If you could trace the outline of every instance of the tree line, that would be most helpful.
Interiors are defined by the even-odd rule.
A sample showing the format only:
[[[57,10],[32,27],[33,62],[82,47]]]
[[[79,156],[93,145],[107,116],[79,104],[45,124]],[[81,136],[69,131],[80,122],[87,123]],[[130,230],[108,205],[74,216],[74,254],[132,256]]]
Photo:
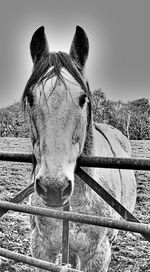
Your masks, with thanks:
[[[94,91],[93,96],[93,105],[94,121],[97,122],[110,124],[120,130],[121,130],[122,133],[128,137],[128,139],[135,140],[150,139],[150,104],[148,99],[144,98],[142,98],[124,103],[120,100],[116,102],[116,101],[107,100],[105,93],[100,89],[98,89]]]
[[[106,123],[111,125],[117,128],[122,131],[122,133],[132,140],[150,139],[150,107],[149,100],[145,98],[139,99],[125,103],[121,101],[112,101],[107,99],[105,93],[100,89],[98,89],[93,92],[93,111],[94,121],[100,123]],[[22,111],[21,103],[18,102],[10,106],[2,109],[0,109],[0,137],[29,137],[29,132],[28,119],[26,113]]]
[[[29,137],[29,132],[28,119],[26,114],[22,109],[21,103],[17,102],[12,105],[5,108],[0,109],[0,137]]]

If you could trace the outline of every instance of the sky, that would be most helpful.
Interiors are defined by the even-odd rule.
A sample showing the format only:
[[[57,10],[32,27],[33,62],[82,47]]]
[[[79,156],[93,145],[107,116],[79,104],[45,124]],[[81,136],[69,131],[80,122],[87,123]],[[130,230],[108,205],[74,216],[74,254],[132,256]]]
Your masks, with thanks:
[[[32,35],[37,28],[44,25],[49,44],[50,51],[62,51],[69,52],[71,43],[75,32],[76,25],[81,26],[85,31],[89,39],[90,49],[86,70],[91,90],[102,88],[107,98],[113,100],[121,100],[125,102],[144,97],[150,99],[150,0],[65,0],[0,0],[0,108],[9,105],[20,100],[26,83],[32,71],[32,64],[29,47]]]

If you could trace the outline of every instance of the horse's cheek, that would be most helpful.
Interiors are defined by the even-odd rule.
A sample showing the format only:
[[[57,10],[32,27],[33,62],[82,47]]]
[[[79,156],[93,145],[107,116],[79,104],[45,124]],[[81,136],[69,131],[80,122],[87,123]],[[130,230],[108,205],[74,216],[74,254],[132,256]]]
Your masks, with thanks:
[[[70,163],[74,163],[79,155],[79,151],[80,153],[79,148],[79,143],[78,142],[74,144],[73,143],[72,150],[72,151],[70,155],[69,161]]]

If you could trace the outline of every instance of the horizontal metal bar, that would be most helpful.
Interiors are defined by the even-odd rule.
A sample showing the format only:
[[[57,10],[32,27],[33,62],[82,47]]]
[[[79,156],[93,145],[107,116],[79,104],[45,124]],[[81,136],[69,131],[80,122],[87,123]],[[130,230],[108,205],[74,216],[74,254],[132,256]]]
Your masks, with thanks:
[[[28,213],[30,214],[42,216],[55,218],[62,219],[67,219],[74,222],[78,222],[88,224],[112,228],[139,233],[150,235],[150,227],[148,224],[138,223],[133,223],[128,221],[124,221],[108,218],[95,216],[76,213],[62,211],[51,209],[47,209],[33,206],[25,205],[20,205],[2,201],[0,203],[0,208],[3,209],[11,210],[19,212]]]
[[[123,169],[127,169],[132,170],[130,169],[139,170],[150,170],[150,159],[133,158],[111,157],[106,157],[88,156],[80,156],[78,160],[78,165],[84,167],[89,167],[106,168],[110,168]]]
[[[0,256],[1,256],[18,261],[18,262],[22,262],[32,266],[44,269],[48,271],[55,272],[60,272],[63,267],[64,266],[59,266],[49,262],[37,259],[37,258],[30,257],[22,254],[10,251],[6,249],[0,248]],[[78,272],[80,271],[75,269],[69,268],[66,270],[69,272]],[[81,270],[80,272],[82,272]]]
[[[116,157],[118,158],[110,157],[106,157],[88,156],[82,156],[78,158],[77,162],[78,166],[87,167],[107,168],[126,169],[132,170],[130,169],[139,170],[145,170],[150,171],[150,159],[134,158],[128,158]],[[0,152],[0,160],[5,161],[14,161],[19,162],[30,163],[33,161],[33,157],[31,153],[16,153]]]
[[[12,161],[17,162],[28,163],[32,163],[33,159],[33,157],[32,153],[18,153],[10,152],[12,153],[8,152],[0,152],[0,160],[5,161]]]

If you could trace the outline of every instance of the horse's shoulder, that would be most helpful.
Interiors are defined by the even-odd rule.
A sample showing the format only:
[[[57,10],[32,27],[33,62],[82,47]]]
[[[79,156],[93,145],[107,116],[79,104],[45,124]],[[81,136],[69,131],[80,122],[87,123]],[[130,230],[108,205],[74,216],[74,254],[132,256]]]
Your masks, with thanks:
[[[110,143],[116,154],[116,155],[121,156],[121,151],[125,151],[130,157],[131,155],[131,146],[129,141],[125,135],[123,135],[121,131],[117,129],[110,125],[106,124],[95,123],[95,128],[107,138]],[[120,147],[119,149],[117,148]]]

